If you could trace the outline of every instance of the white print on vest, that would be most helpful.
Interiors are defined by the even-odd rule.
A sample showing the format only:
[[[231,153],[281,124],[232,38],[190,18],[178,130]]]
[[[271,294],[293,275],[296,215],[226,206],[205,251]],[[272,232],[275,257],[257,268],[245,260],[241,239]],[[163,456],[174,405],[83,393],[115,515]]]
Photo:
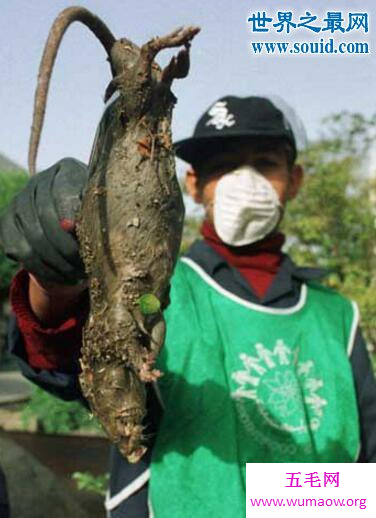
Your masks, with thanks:
[[[245,353],[238,355],[245,369],[234,372],[232,377],[239,387],[230,395],[239,403],[243,400],[253,400],[256,404],[260,414],[270,426],[285,431],[297,433],[304,433],[317,430],[320,426],[327,401],[318,392],[324,385],[322,379],[314,376],[315,367],[314,362],[310,360],[299,362],[297,357],[299,350],[293,351],[280,339],[276,341],[273,351],[269,349],[260,343],[255,344],[254,348],[256,355],[252,356]],[[236,405],[239,411],[239,404]]]
[[[219,101],[212,106],[208,112],[208,115],[212,117],[206,122],[206,126],[213,126],[219,130],[223,129],[225,126],[230,127],[234,125],[235,121],[234,115],[229,113],[227,106],[227,102],[223,101]]]

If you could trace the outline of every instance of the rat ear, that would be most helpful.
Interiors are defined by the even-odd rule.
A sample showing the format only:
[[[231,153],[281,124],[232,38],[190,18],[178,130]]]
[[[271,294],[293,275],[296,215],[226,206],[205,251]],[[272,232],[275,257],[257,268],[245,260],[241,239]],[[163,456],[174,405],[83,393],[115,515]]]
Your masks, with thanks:
[[[202,203],[201,189],[199,187],[199,182],[197,172],[191,168],[186,171],[185,181],[185,185],[186,191],[191,198],[192,198],[195,203],[200,204]]]

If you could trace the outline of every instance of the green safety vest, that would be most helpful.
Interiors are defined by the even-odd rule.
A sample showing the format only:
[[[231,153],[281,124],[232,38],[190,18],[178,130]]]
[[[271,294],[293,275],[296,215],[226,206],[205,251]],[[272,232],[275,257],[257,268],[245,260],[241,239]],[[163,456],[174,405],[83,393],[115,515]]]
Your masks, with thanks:
[[[299,303],[290,308],[273,308],[247,302],[221,287],[192,260],[184,258],[178,262],[172,282],[170,307],[166,310],[167,336],[156,366],[165,373],[158,383],[164,411],[153,452],[150,483],[150,499],[154,518],[237,518],[245,515],[245,463],[258,462],[356,462],[360,442],[357,405],[349,357],[358,321],[358,312],[355,304],[333,291],[316,283],[302,284]]]

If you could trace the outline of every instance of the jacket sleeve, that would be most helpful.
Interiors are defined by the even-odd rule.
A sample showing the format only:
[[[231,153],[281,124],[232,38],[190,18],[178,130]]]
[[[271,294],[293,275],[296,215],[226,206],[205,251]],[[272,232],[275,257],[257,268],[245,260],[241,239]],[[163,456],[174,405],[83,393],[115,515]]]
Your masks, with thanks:
[[[352,353],[350,358],[352,367],[358,404],[361,442],[361,448],[358,462],[376,463],[376,382],[372,366],[363,336],[359,327],[356,332]]]
[[[79,367],[79,357],[82,338],[82,329],[89,309],[87,304],[59,326],[55,328],[44,328],[32,312],[28,299],[28,274],[22,269],[13,279],[10,292],[10,300],[13,312],[10,317],[8,329],[8,349],[16,357],[22,373],[28,379],[50,393],[65,400],[73,400],[78,399],[84,401],[78,381]]]
[[[4,473],[0,466],[0,516],[3,518],[9,518],[9,504],[8,500],[7,487]]]
[[[8,340],[7,344],[9,352],[14,355],[21,371],[24,376],[32,382],[53,395],[67,401],[76,400],[81,400],[87,406],[86,402],[83,397],[78,380],[78,367],[76,371],[70,370],[68,372],[61,369],[47,369],[34,367],[30,364],[26,350],[24,338],[18,326],[16,317],[13,313],[9,318],[8,333]]]

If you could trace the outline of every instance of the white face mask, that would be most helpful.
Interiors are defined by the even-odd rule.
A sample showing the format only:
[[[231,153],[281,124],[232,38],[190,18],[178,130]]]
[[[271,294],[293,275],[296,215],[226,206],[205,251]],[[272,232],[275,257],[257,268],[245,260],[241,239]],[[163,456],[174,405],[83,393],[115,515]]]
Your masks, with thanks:
[[[213,209],[215,230],[224,243],[235,246],[240,246],[250,244],[260,240],[276,228],[282,213],[282,208],[278,194],[270,182],[253,168],[249,166],[242,166],[220,178],[216,186]]]

